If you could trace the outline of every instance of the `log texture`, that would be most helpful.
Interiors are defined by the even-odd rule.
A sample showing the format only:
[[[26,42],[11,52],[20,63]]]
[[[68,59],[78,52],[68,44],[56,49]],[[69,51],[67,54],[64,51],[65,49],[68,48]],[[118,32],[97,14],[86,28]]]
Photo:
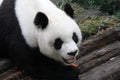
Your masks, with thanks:
[[[120,80],[120,31],[115,30],[111,29],[113,30],[108,31],[105,33],[94,38],[90,40],[88,40],[84,42],[83,43],[80,49],[83,50],[80,53],[80,55],[78,57],[77,63],[80,70],[80,74],[79,76],[80,80]]]

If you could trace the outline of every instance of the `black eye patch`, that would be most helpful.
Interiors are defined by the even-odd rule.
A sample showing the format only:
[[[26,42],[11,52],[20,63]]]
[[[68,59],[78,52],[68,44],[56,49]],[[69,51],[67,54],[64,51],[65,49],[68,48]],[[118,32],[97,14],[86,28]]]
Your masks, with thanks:
[[[61,49],[63,42],[60,38],[57,38],[54,43],[54,48],[57,50]]]
[[[74,31],[72,38],[75,42],[76,43],[78,43],[78,37]]]

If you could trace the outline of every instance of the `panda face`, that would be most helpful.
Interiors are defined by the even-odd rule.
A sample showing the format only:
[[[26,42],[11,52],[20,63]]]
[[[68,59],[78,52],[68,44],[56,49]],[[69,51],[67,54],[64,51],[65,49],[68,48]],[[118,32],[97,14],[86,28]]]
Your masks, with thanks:
[[[66,64],[70,64],[74,62],[75,62],[76,59],[75,59],[78,54],[79,51],[78,48],[79,45],[78,44],[79,40],[77,35],[74,31],[71,38],[72,39],[68,38],[71,39],[67,41],[61,38],[60,37],[55,39],[54,44],[54,49],[58,52],[57,55],[58,53],[61,57],[61,61]]]
[[[49,16],[46,21],[47,21],[47,26],[45,26],[44,25],[46,24],[44,23],[45,24],[35,25],[38,27],[38,43],[41,53],[46,56],[57,61],[61,62],[66,65],[68,65],[75,62],[76,58],[76,56],[77,56],[79,52],[79,48],[81,41],[81,32],[78,26],[73,19],[68,16],[67,15],[63,13],[60,17],[55,17],[56,19],[49,19]],[[45,19],[46,14],[42,15]],[[42,29],[41,26],[43,25],[44,27]],[[61,19],[64,18],[64,20]],[[57,20],[57,23],[56,21]]]
[[[47,33],[43,32],[42,34],[44,35],[40,35],[38,41],[39,39],[39,44],[40,50],[44,55],[48,56],[48,57],[57,61],[59,61],[67,65],[68,65],[75,62],[76,58],[76,56],[77,56],[79,52],[79,48],[81,41],[81,34],[79,30],[79,28],[77,32],[73,30],[69,29],[72,31],[69,31],[64,30],[64,31],[60,33],[59,32],[57,29],[54,33],[54,29],[52,32],[51,29],[49,33]],[[65,31],[65,34],[64,32]]]
[[[37,38],[39,48],[41,53],[46,56],[57,61],[61,62],[66,65],[68,65],[75,62],[76,58],[76,56],[77,56],[79,52],[79,48],[81,41],[82,37],[81,36],[81,32],[78,26],[72,18],[73,18],[73,12],[66,11],[72,9],[70,6],[70,5],[67,4],[65,10],[65,12],[60,10],[56,11],[57,12],[53,14],[55,15],[52,15],[46,14],[42,12],[38,12],[36,15],[34,22],[34,23],[38,30],[38,40]],[[69,9],[66,8],[69,7]]]

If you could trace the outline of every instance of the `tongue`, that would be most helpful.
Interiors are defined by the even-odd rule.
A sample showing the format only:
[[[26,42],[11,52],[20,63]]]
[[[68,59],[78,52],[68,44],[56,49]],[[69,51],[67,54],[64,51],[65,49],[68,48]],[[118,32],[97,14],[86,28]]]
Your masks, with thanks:
[[[68,64],[69,63],[73,63],[75,61],[74,58],[70,58],[72,59],[67,59]]]

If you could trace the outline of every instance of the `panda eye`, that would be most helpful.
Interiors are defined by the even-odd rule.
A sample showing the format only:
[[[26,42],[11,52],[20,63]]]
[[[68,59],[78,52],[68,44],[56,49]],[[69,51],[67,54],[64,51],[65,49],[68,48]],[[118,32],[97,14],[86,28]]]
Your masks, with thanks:
[[[78,37],[74,31],[72,38],[75,42],[76,43],[78,43]]]
[[[61,49],[63,42],[60,38],[57,38],[54,43],[54,48],[57,50]]]

